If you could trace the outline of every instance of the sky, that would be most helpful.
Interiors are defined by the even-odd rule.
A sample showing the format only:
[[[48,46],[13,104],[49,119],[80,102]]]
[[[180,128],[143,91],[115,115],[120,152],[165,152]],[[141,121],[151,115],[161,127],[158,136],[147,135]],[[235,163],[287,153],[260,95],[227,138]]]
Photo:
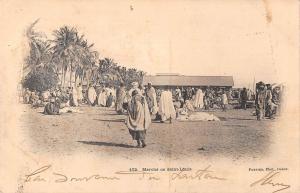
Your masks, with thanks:
[[[254,81],[262,80],[268,82],[283,82],[282,73],[285,73],[283,66],[288,62],[287,56],[282,54],[292,43],[289,35],[282,32],[284,28],[292,28],[286,17],[276,17],[283,11],[279,9],[283,3],[288,9],[290,4],[277,1],[270,3],[266,0],[240,1],[236,0],[220,1],[133,1],[68,1],[29,1],[25,4],[20,0],[6,5],[8,10],[19,20],[15,27],[24,45],[25,44],[24,31],[36,19],[40,19],[35,29],[44,32],[49,38],[53,38],[52,31],[64,25],[75,26],[80,33],[84,34],[90,43],[94,43],[94,49],[100,53],[100,57],[110,57],[120,64],[127,67],[134,67],[145,71],[149,74],[164,73],[179,73],[185,75],[224,75],[233,76],[236,87],[244,86],[251,87]]]

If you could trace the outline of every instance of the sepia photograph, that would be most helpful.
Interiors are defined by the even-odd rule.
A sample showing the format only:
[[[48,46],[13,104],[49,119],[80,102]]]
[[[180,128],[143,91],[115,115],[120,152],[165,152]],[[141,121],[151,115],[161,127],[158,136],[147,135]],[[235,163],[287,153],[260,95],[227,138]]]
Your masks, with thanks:
[[[17,1],[1,1],[3,26],[4,49],[1,65],[3,65],[0,102],[3,113],[0,136],[0,175],[4,183],[0,185],[0,193],[51,192],[202,192],[227,193],[244,192],[295,193],[300,191],[299,181],[299,108],[299,2],[274,0],[186,1],[39,1],[31,0],[27,2]]]

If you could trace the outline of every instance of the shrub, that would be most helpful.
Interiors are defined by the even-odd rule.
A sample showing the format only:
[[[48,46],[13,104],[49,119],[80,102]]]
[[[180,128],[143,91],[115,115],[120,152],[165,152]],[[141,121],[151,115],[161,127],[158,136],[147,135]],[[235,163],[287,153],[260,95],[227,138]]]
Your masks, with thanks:
[[[58,76],[51,70],[47,70],[42,68],[35,71],[30,72],[27,76],[23,79],[22,84],[24,88],[30,88],[28,89],[32,91],[35,90],[41,92],[54,87],[57,85],[58,81]]]

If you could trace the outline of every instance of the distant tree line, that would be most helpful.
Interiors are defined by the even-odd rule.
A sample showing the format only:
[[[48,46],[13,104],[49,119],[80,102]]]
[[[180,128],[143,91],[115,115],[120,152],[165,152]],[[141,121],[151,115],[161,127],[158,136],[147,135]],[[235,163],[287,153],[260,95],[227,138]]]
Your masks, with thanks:
[[[132,68],[127,68],[120,65],[112,59],[110,58],[99,59],[99,53],[93,49],[93,44],[88,43],[87,39],[74,27],[64,26],[53,32],[54,39],[48,39],[46,35],[40,32],[35,31],[34,26],[39,22],[37,20],[29,26],[26,32],[30,50],[24,62],[23,70],[26,74],[22,81],[22,86],[28,88],[31,90],[43,91],[58,85],[65,87],[75,85],[79,83],[89,85],[89,83],[114,86],[118,85],[122,82],[128,87],[133,80],[141,83],[145,72]],[[68,82],[66,79],[68,76]]]

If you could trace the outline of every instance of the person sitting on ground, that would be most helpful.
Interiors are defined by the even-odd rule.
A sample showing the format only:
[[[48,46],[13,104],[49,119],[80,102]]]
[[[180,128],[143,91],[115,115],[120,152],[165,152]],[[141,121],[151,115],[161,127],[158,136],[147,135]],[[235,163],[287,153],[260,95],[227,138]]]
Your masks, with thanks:
[[[23,102],[26,104],[29,104],[30,102],[30,97],[31,93],[28,88],[26,88],[24,94],[23,98]]]
[[[44,108],[44,112],[42,112],[46,115],[58,115],[59,113],[59,108],[57,104],[58,103],[56,103],[54,98],[52,98],[51,97],[50,102],[48,102]]]
[[[35,94],[36,96],[35,92],[37,91],[34,90],[30,93],[29,102],[31,105],[34,101],[36,97]]]
[[[35,93],[32,97],[32,106],[33,108],[37,108],[43,106],[42,103],[41,97],[42,98],[41,96],[40,98],[40,92],[35,92]]]
[[[191,101],[190,100],[186,100],[184,104],[183,108],[186,109],[187,112],[194,112],[195,110],[193,106]]]

